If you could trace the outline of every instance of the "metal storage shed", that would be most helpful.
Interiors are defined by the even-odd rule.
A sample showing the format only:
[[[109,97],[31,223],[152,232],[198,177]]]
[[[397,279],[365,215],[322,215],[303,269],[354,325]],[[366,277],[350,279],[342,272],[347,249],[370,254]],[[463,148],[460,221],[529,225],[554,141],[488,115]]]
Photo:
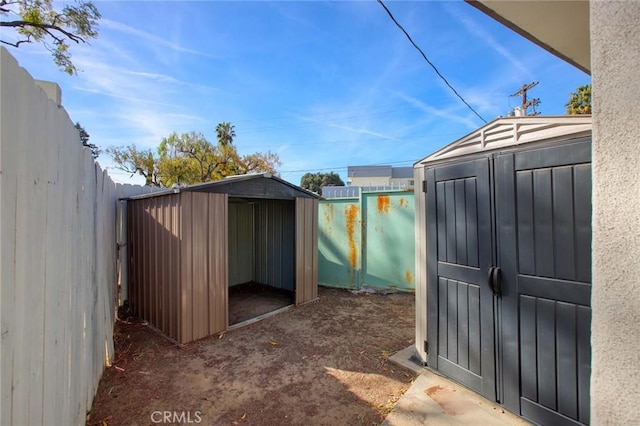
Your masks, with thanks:
[[[539,424],[589,424],[591,249],[591,118],[587,116],[499,118],[414,164],[416,187],[416,335],[417,349],[430,366],[510,410]]]
[[[227,330],[229,326],[229,288],[240,284],[254,283],[292,295],[289,304],[301,304],[317,299],[317,224],[318,196],[312,193],[269,174],[228,177],[219,181],[189,186],[126,199],[127,220],[128,298],[132,311],[178,342],[185,343]]]

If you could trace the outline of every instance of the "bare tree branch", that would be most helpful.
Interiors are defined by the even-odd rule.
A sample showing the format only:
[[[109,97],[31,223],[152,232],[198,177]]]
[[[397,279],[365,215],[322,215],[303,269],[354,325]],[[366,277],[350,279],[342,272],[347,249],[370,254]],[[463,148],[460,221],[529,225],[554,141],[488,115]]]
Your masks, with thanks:
[[[9,21],[7,22],[0,22],[0,27],[5,27],[24,28],[29,27],[38,28],[43,30],[47,32],[50,36],[54,38],[59,42],[62,40],[58,37],[53,35],[51,30],[57,31],[63,34],[68,38],[73,41],[79,44],[81,42],[85,43],[87,41],[85,39],[70,32],[65,30],[59,26],[48,24],[43,24],[25,21]]]
[[[20,40],[15,43],[8,42],[4,40],[0,40],[0,43],[6,44],[17,48],[21,45],[19,44],[27,43],[31,43],[31,40],[27,39],[23,40]]]

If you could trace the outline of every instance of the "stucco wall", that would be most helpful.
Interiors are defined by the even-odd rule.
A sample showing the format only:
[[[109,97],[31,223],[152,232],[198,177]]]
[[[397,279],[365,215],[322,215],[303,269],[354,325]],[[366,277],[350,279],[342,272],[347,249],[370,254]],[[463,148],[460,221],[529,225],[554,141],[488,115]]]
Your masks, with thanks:
[[[640,109],[638,101],[640,94],[639,76],[640,64],[640,3],[635,1],[623,2],[609,2],[591,1],[591,44],[593,91],[593,244],[592,341],[591,418],[592,424],[640,424],[640,411],[637,406],[640,398]]]

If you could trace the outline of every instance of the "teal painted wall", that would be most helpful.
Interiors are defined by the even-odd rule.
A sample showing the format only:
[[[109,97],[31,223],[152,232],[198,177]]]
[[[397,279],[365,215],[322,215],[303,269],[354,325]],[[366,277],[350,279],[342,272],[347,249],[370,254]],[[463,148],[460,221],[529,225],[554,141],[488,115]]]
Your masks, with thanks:
[[[415,287],[415,233],[414,224],[415,216],[413,192],[396,191],[363,192],[358,198],[320,200],[319,205],[319,260],[318,269],[319,283],[325,286],[354,289],[366,288],[383,289],[395,289],[403,291],[413,291]]]
[[[319,283],[327,286],[343,288],[359,288],[360,279],[361,251],[361,230],[360,207],[359,198],[354,199],[342,199],[320,200],[319,204],[318,227],[318,279]]]

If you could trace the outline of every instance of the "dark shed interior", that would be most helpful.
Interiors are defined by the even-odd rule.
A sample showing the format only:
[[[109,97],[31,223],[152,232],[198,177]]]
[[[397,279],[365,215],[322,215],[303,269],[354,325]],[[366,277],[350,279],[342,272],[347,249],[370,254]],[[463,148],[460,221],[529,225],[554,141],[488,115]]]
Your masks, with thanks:
[[[273,311],[295,303],[295,202],[291,200],[278,200],[251,198],[234,198],[229,198],[229,234],[228,238],[229,250],[229,325],[233,325]]]

